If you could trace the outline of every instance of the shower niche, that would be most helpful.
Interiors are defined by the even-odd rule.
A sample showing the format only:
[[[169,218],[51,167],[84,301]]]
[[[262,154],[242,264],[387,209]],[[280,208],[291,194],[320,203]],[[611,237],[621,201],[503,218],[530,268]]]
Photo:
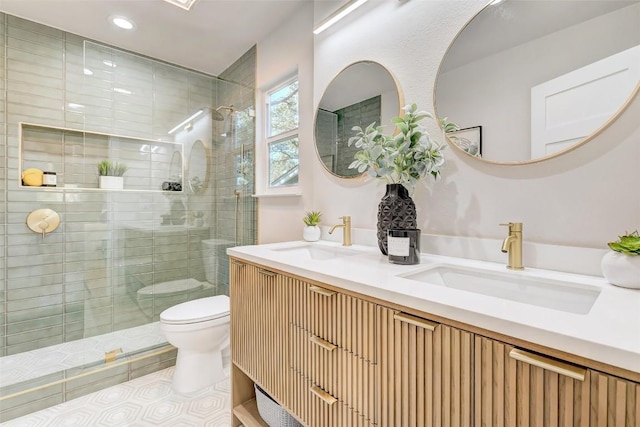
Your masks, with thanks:
[[[155,191],[163,191],[163,183],[179,181],[184,174],[183,144],[162,141],[58,127],[21,122],[19,129],[19,176],[22,177],[24,171],[33,168],[56,174],[56,187],[99,190],[98,163],[108,159],[113,164],[125,165],[126,169],[124,173],[124,190]],[[21,179],[19,187],[30,188],[42,188],[27,186]],[[172,186],[169,191],[181,191]]]

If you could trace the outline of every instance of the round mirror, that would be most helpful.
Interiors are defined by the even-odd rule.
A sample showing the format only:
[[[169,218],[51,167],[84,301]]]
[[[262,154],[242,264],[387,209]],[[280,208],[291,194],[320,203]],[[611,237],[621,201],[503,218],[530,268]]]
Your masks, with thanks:
[[[351,129],[355,126],[365,127],[374,122],[384,125],[390,125],[392,118],[400,115],[401,97],[396,81],[389,71],[380,64],[370,61],[362,61],[350,65],[341,71],[331,82],[321,98],[315,118],[315,133],[316,151],[323,166],[331,173],[339,177],[350,178],[360,175],[356,169],[348,169],[349,164],[353,162],[355,153],[358,149],[354,146],[348,147],[348,139],[355,134]]]
[[[182,184],[182,172],[183,174],[182,167],[183,169],[182,160],[182,153],[177,150],[173,152],[169,168],[169,175],[168,180],[172,182],[178,182]]]
[[[449,48],[440,66],[435,87],[435,114],[450,124],[444,128],[452,145],[488,162],[516,164],[536,162],[567,152],[590,139],[613,121],[626,108],[640,88],[640,1],[580,0],[515,1],[507,0],[489,4],[462,29]]]
[[[187,182],[193,194],[200,194],[205,190],[208,184],[210,171],[210,159],[208,147],[200,140],[196,140],[193,144],[189,156],[187,175]]]

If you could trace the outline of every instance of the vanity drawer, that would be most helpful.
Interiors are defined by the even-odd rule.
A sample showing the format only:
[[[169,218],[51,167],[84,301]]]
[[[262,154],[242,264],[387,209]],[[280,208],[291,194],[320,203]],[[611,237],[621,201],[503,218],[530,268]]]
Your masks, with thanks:
[[[318,386],[314,384],[311,380],[298,373],[293,373],[289,399],[291,403],[291,408],[298,418],[306,425],[312,427],[326,426],[327,427],[373,427],[375,424],[365,419],[365,417]]]
[[[375,387],[377,373],[376,366],[355,355],[292,324],[290,334],[292,342],[289,358],[293,370],[309,380],[313,384],[336,399],[341,404],[345,405],[352,410],[365,421],[373,424],[376,422]]]
[[[376,363],[376,305],[372,303],[318,286],[300,281],[293,290],[291,319],[294,324],[311,333],[372,363]]]

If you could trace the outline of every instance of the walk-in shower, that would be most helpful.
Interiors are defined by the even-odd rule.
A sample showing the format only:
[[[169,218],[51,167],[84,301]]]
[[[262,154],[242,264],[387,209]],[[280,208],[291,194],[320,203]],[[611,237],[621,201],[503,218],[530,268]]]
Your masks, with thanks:
[[[159,332],[157,321],[160,312],[171,305],[196,298],[228,293],[227,246],[255,243],[255,203],[252,198],[254,133],[253,116],[254,89],[219,78],[212,77],[80,39],[22,19],[0,14],[0,50],[15,59],[7,60],[0,122],[0,147],[7,163],[0,167],[0,263],[2,267],[0,277],[0,422],[170,365],[175,354]],[[125,164],[124,190],[98,189],[96,164],[104,159]],[[40,207],[58,211],[61,221],[57,230],[42,237],[26,228],[25,217]],[[57,173],[57,187],[28,187],[18,180],[19,173],[29,167]],[[171,133],[167,132],[205,106],[208,112]],[[38,57],[63,57],[62,63],[38,61]],[[183,185],[164,187],[162,183],[177,181]],[[21,39],[6,35],[18,31]]]

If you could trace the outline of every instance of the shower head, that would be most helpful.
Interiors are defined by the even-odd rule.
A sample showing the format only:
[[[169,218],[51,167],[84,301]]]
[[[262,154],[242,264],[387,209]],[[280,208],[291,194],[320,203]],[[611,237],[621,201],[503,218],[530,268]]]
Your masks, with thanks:
[[[220,106],[213,110],[212,111],[212,115],[213,119],[217,121],[222,121],[226,119],[220,111],[221,110],[227,110],[230,112],[228,113],[233,113],[236,109],[232,106]]]
[[[225,118],[224,117],[218,110],[212,110],[212,119],[216,121],[224,121]]]

